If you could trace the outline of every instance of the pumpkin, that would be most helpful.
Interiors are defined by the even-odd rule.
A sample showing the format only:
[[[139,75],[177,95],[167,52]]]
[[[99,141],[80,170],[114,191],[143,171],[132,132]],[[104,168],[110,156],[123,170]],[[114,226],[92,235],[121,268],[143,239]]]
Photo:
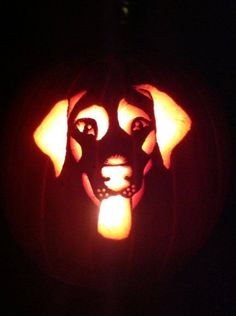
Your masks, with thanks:
[[[104,286],[104,280],[111,278],[124,281],[130,278],[136,280],[154,276],[161,279],[173,271],[200,247],[209,234],[220,212],[224,185],[222,167],[223,157],[216,146],[218,136],[212,118],[203,106],[205,100],[197,103],[194,89],[191,93],[181,87],[178,92],[176,80],[173,87],[160,77],[157,81],[141,65],[113,61],[97,63],[84,67],[71,82],[63,72],[61,82],[54,74],[48,81],[48,88],[35,84],[30,95],[21,97],[21,103],[26,106],[17,119],[12,115],[15,129],[11,132],[12,142],[10,159],[8,163],[7,186],[11,193],[7,195],[8,218],[16,238],[37,263],[50,274],[65,281],[88,286]]]

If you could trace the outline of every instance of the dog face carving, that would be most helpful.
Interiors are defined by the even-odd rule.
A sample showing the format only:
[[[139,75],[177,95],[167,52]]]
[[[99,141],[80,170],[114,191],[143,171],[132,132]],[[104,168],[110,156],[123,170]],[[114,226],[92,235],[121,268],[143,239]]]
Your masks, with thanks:
[[[82,180],[84,189],[91,200],[100,208],[98,224],[98,232],[105,237],[115,239],[123,239],[127,237],[131,228],[132,220],[132,211],[142,197],[145,185],[145,176],[151,169],[156,150],[160,151],[163,163],[166,168],[170,168],[170,158],[172,150],[183,138],[191,127],[191,120],[181,107],[170,97],[153,86],[148,84],[141,84],[127,89],[124,94],[115,95],[110,91],[101,98],[100,91],[83,90],[69,99],[57,103],[35,131],[34,136],[35,142],[42,151],[49,156],[54,165],[56,177],[59,177],[66,163],[75,164],[75,170],[78,174],[78,181]]]
[[[89,186],[93,191],[89,193],[95,196],[98,201],[118,194],[124,197],[132,197],[141,189],[144,170],[151,162],[150,158],[156,144],[155,129],[155,124],[152,100],[133,89],[132,89],[126,97],[121,99],[117,99],[117,103],[109,107],[109,104],[100,105],[97,98],[93,96],[93,100],[86,92],[76,104],[72,105],[73,109],[69,109],[68,129],[69,147],[75,160],[80,163],[80,167],[83,172],[84,181],[88,181]],[[94,161],[96,161],[95,168],[93,168]],[[88,158],[93,156],[93,160]]]

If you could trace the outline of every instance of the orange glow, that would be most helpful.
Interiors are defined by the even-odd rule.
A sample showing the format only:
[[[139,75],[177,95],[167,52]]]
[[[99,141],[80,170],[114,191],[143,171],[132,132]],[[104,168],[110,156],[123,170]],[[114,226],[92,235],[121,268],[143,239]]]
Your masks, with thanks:
[[[98,231],[103,237],[111,239],[120,240],[127,238],[129,235],[131,227],[131,199],[124,198],[120,195],[115,195],[117,196],[112,196],[102,201],[100,207],[98,221]]]
[[[66,153],[67,133],[67,116],[68,100],[62,100],[56,104],[44,119],[35,131],[33,135],[35,142],[42,152],[49,156],[53,163],[55,171],[55,175],[58,177],[62,169],[64,162]]]
[[[143,174],[144,176],[148,173],[152,166],[152,163],[153,165],[151,158],[147,163],[144,169]]]
[[[82,149],[80,145],[74,138],[70,137],[70,145],[72,153],[77,163],[81,159],[82,155]]]
[[[82,96],[86,94],[86,91],[82,91],[80,92],[74,96],[69,100],[68,114],[68,118],[69,117],[73,109],[76,104],[82,97]]]
[[[156,137],[157,141],[163,160],[163,162],[166,168],[170,168],[170,159],[172,151],[177,144],[184,138],[187,133],[191,128],[191,119],[183,109],[170,97],[167,94],[148,84],[144,84],[135,87],[137,91],[144,94],[143,90],[148,91],[151,95],[153,99],[154,105],[154,110],[156,121]]]
[[[120,127],[128,134],[131,135],[132,131],[131,130],[132,123],[135,118],[140,117],[147,119],[149,121],[151,121],[150,117],[141,109],[133,105],[126,103],[128,102],[124,99],[122,99],[119,104],[118,109],[118,119]]]
[[[154,149],[156,142],[158,143],[165,167],[170,168],[170,159],[172,151],[177,144],[183,139],[191,127],[191,119],[187,114],[173,99],[163,92],[148,84],[144,84],[134,87],[137,91],[153,99],[156,124],[156,132],[153,130],[148,134],[142,145],[142,150],[150,155]],[[132,221],[132,208],[135,208],[142,197],[144,190],[144,179],[139,191],[129,198],[125,198],[119,194],[105,198],[100,202],[94,193],[87,174],[83,172],[82,177],[83,186],[89,198],[99,207],[99,213],[97,227],[98,231],[103,237],[117,240],[121,240],[128,237],[131,229]],[[66,155],[67,135],[67,120],[76,103],[87,91],[82,91],[70,99],[70,103],[68,106],[68,100],[63,100],[55,104],[51,111],[49,112],[35,131],[33,135],[35,142],[42,152],[49,156],[54,166],[56,176],[59,176],[63,167]],[[104,184],[112,191],[117,193],[128,188],[131,184],[128,178],[132,176],[132,168],[126,164],[128,160],[120,155],[115,155],[108,158],[105,162],[100,174],[104,177]],[[121,128],[129,135],[146,126],[151,122],[151,118],[141,109],[133,105],[127,103],[126,99],[122,99],[119,104],[118,109],[118,121]],[[107,111],[102,106],[96,105],[92,105],[80,111],[74,121],[90,118],[96,121],[97,127],[97,132],[91,135],[96,135],[96,139],[100,140],[104,137],[108,130],[109,124],[109,119]],[[77,162],[82,158],[82,149],[79,143],[71,137],[69,142],[72,153]],[[153,162],[149,160],[145,167],[143,176],[150,170]],[[78,127],[80,132],[83,133],[83,125]]]
[[[127,162],[126,158],[120,155],[115,155],[110,157],[105,161],[105,165],[118,165],[125,164]]]
[[[151,131],[146,138],[143,144],[142,145],[142,150],[144,151],[149,155],[151,154],[156,144],[156,136],[154,131]]]
[[[156,139],[166,168],[170,168],[170,159],[172,151],[177,144],[182,140],[191,128],[191,119],[183,109],[170,97],[166,93],[162,92],[153,86],[148,84],[144,84],[135,87],[137,91],[147,96],[151,95],[154,102],[154,109],[156,120]],[[49,156],[54,166],[56,177],[60,175],[64,162],[66,153],[67,131],[67,109],[69,115],[74,106],[78,101],[87,91],[82,91],[70,99],[69,110],[67,100],[58,101],[54,106],[35,131],[33,135],[35,141],[40,150]],[[142,110],[135,106],[129,104],[122,98],[118,108],[118,120],[122,129],[131,135],[131,129],[132,121],[137,117],[142,117],[150,121],[149,116]],[[83,110],[78,114],[77,119],[82,118],[91,118],[97,121],[98,131],[97,140],[100,140],[106,133],[108,129],[109,121],[108,115],[106,111],[103,107],[97,105],[93,105],[88,108]],[[149,133],[141,148],[149,155],[153,149],[153,133]],[[82,150],[80,145],[74,141],[70,140],[71,149],[76,161],[79,161],[82,155]]]
[[[132,175],[132,171],[131,167],[127,166],[106,166],[102,168],[102,176],[106,178],[110,178],[106,181],[104,181],[105,185],[110,189],[117,192],[118,191],[123,190],[129,186],[131,182],[127,180],[126,177],[130,177]]]
[[[142,181],[142,185],[140,190],[136,193],[135,193],[131,199],[132,201],[132,207],[133,209],[137,206],[141,199],[143,195],[144,191],[144,181]]]
[[[90,199],[94,202],[95,205],[99,206],[100,202],[94,194],[92,188],[91,184],[88,177],[86,173],[83,173],[82,176],[82,182],[85,190]]]
[[[103,137],[106,133],[108,129],[109,123],[109,119],[108,115],[106,111],[103,107],[97,105],[93,105],[89,107],[80,111],[76,117],[75,121],[79,119],[86,118],[91,118],[95,120],[97,124],[98,130],[97,140],[99,140],[103,138]]]

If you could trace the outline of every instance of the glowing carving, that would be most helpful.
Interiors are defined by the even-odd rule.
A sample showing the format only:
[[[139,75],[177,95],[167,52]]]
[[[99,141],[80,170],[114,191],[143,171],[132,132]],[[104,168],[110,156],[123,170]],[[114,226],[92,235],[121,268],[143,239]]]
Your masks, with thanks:
[[[170,168],[170,157],[173,149],[184,137],[191,128],[191,119],[181,107],[170,97],[153,86],[148,84],[144,84],[135,87],[137,91],[145,95],[149,92],[153,99],[154,105],[154,109],[156,120],[156,138],[158,143],[165,167]],[[59,176],[65,160],[67,136],[67,118],[68,100],[62,100],[56,104],[44,119],[34,133],[34,139],[37,145],[45,154],[49,156],[53,163],[56,176]],[[119,126],[131,135],[131,122],[137,115],[142,116],[148,120],[150,119],[145,112],[135,106],[129,105],[123,98],[119,104],[118,113]],[[108,128],[109,120],[105,109],[95,105],[95,110],[92,115],[87,113],[90,117],[94,117],[94,113],[98,114],[96,121],[98,122],[100,131],[97,137],[100,139],[104,136]],[[74,105],[86,92],[84,91],[75,96],[74,100],[68,113],[70,112]],[[79,146],[74,146],[78,161],[83,153]],[[149,152],[147,142],[143,144],[143,150]],[[85,113],[81,110],[79,117],[83,117]],[[91,111],[94,106],[91,106]],[[132,114],[133,109],[135,114]]]
[[[142,145],[142,150],[146,152],[146,154],[150,155],[152,152],[156,144],[156,136],[154,131],[151,131],[146,138]]]
[[[128,187],[130,183],[127,179],[127,178],[132,176],[132,170],[130,166],[106,166],[102,168],[102,176],[106,178],[108,178],[108,180],[104,181],[105,185],[110,189],[114,191],[118,191],[123,190]]]
[[[133,171],[131,166],[127,165],[127,159],[118,154],[107,158],[101,170],[101,175],[104,179],[104,184],[108,189],[113,191],[113,196],[106,193],[101,201],[95,196],[88,176],[84,171],[82,174],[82,180],[85,191],[92,201],[99,207],[98,226],[98,232],[104,237],[118,240],[127,238],[131,228],[131,211],[137,204],[143,195],[144,189],[144,180],[142,180],[142,185],[138,192],[134,192],[126,197],[120,195],[120,190],[124,196],[128,191],[131,184],[129,179],[132,175]],[[152,128],[144,140],[141,147],[144,152],[148,155],[152,153],[155,147],[156,143],[158,143],[165,167],[169,169],[171,153],[173,149],[184,137],[191,128],[191,121],[189,117],[181,107],[170,97],[156,88],[148,84],[145,84],[134,87],[137,91],[152,99],[154,104],[154,110],[156,125],[156,131]],[[63,167],[65,159],[67,142],[68,118],[79,100],[87,91],[82,91],[69,100],[63,100],[57,103],[44,119],[34,133],[34,139],[38,147],[52,160],[54,167],[56,176],[59,176]],[[74,122],[79,132],[88,135],[89,137],[94,136],[96,141],[100,141],[107,133],[109,125],[109,119],[108,114],[104,107],[97,105],[92,105],[87,108],[80,111],[75,118]],[[124,130],[130,136],[144,128],[151,126],[151,119],[148,114],[138,107],[130,104],[125,99],[121,99],[118,106],[117,115],[120,128]],[[81,145],[72,136],[68,140],[73,156],[78,163],[81,158],[83,153]],[[153,159],[149,159],[143,171],[143,177],[151,168]]]
[[[33,135],[35,141],[40,150],[48,156],[51,160],[54,166],[55,174],[57,178],[60,174],[64,164],[66,154],[67,134],[68,127],[67,124],[67,118],[74,106],[79,100],[87,91],[80,92],[71,99],[69,104],[68,100],[63,100],[56,103],[51,110],[42,121],[38,127],[35,131]],[[77,157],[82,156],[82,151],[79,144],[75,147],[77,151]]]
[[[118,119],[120,127],[127,133],[130,135],[132,134],[132,130],[131,129],[133,120],[138,117],[142,117],[149,121],[151,120],[149,116],[141,109],[133,105],[126,103],[128,102],[124,99],[122,99],[119,104],[118,109]]]
[[[99,200],[95,195],[93,191],[92,187],[87,174],[85,173],[83,173],[82,176],[82,180],[83,186],[85,190],[85,191],[90,199],[94,202],[94,204],[98,206],[100,205],[100,201]]]
[[[135,87],[138,92],[145,94],[143,91],[144,90],[148,91],[151,95],[154,103],[154,110],[156,122],[156,136],[165,167],[168,168],[170,167],[170,159],[172,151],[176,145],[180,142],[191,128],[191,119],[183,109],[170,97],[166,93],[162,92],[153,86],[148,84],[144,84]]]
[[[104,164],[107,165],[121,165],[126,163],[127,162],[126,158],[120,155],[116,155],[109,157],[105,162]]]
[[[98,232],[104,237],[112,239],[119,240],[127,238],[129,235],[131,227],[131,199],[125,198],[120,195],[115,195],[117,196],[112,196],[106,199],[102,200],[100,207],[98,221]]]
[[[70,97],[68,108],[68,117],[69,117],[72,111],[79,100],[85,95],[87,91],[81,91],[71,98]]]
[[[62,100],[56,104],[44,119],[36,130],[33,135],[35,142],[42,152],[49,156],[53,163],[55,171],[56,176],[59,176],[63,166],[65,160],[67,139],[67,118],[68,100]]]
[[[80,111],[76,117],[75,121],[81,119],[86,118],[86,119],[90,118],[96,121],[98,129],[97,140],[99,140],[103,138],[106,133],[108,129],[109,123],[109,119],[108,115],[106,111],[103,107],[97,105],[93,105],[89,107],[81,111]]]
[[[70,137],[70,145],[72,153],[77,163],[81,159],[82,155],[82,149],[80,145],[74,138]]]
[[[144,169],[143,174],[144,176],[148,173],[152,166],[152,161],[150,158],[146,165]]]
[[[120,127],[127,133],[130,135],[134,132],[138,130],[147,126],[151,120],[147,113],[146,113],[141,109],[133,105],[127,103],[126,99],[122,99],[119,104],[118,109],[118,119]],[[146,152],[147,154],[151,154],[156,144],[156,137],[155,132],[151,131],[148,135],[143,143],[142,148],[142,150]]]

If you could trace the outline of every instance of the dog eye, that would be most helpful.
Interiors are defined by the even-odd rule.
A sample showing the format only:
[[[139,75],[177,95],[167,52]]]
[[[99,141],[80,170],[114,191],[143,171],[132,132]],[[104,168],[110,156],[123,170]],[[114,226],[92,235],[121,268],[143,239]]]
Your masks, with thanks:
[[[148,121],[148,120],[141,117],[137,117],[139,118],[134,119],[131,126],[131,131],[134,132],[142,130],[144,128],[149,126],[150,125],[150,121]]]
[[[76,124],[76,128],[80,131],[79,132],[87,135],[91,135],[96,137],[97,135],[97,125],[95,120],[91,119],[83,118],[85,119],[78,119],[75,124]]]

